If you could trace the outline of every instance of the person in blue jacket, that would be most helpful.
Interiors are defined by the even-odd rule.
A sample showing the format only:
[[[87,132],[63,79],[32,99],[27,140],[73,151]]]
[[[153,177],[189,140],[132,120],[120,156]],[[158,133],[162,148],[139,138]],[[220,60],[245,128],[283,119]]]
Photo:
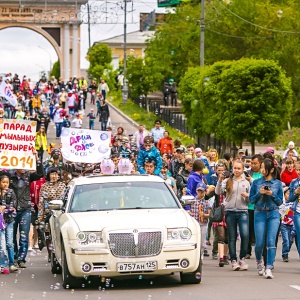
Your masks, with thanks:
[[[155,168],[154,173],[155,175],[159,175],[162,167],[162,159],[158,150],[154,145],[154,138],[151,136],[146,136],[144,139],[144,146],[140,149],[137,160],[138,171],[142,174],[146,174],[146,171],[144,167],[146,161],[154,161],[155,163]]]
[[[195,197],[197,196],[197,193],[196,188],[199,183],[205,183],[206,185],[206,181],[202,172],[205,166],[203,161],[201,160],[195,160],[193,163],[193,168],[188,179],[187,186],[186,188],[191,192],[189,193]]]
[[[283,202],[283,190],[281,181],[277,179],[277,170],[272,159],[265,158],[261,165],[261,172],[263,176],[261,178],[254,180],[251,186],[249,199],[251,204],[254,204],[254,219],[255,241],[256,241],[255,248],[255,253],[257,265],[257,270],[259,275],[269,279],[273,278],[272,270],[276,254],[276,244],[275,244],[277,232],[280,225],[280,218],[279,207]],[[262,256],[265,241],[266,241],[267,255],[266,268],[264,268],[264,264]]]

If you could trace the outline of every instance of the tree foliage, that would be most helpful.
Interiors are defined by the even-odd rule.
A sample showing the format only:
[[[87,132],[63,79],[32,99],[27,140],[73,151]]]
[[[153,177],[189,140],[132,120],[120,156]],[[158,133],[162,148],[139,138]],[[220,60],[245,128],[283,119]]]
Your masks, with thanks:
[[[104,76],[107,71],[111,69],[112,55],[111,49],[105,44],[98,43],[100,44],[96,44],[89,48],[87,55],[87,58],[90,64],[88,69],[87,71],[90,76],[99,80]]]
[[[159,72],[152,72],[153,68],[150,68],[148,61],[141,58],[137,58],[131,55],[127,58],[127,71],[126,78],[127,78],[130,90],[130,95],[133,97],[138,97],[143,94],[147,96],[151,92],[155,90],[156,83],[162,81],[163,77]]]
[[[55,76],[56,79],[59,79],[60,75],[60,61],[58,61],[60,60],[56,61],[53,65],[52,69],[50,73],[50,76]]]
[[[292,78],[292,85],[294,93],[300,98],[300,89],[299,85],[300,75],[300,53],[297,48],[300,42],[300,1],[294,0],[258,0],[254,1],[244,0],[233,1],[214,0],[206,1],[205,16],[205,65],[211,65],[218,61],[229,60],[238,60],[242,58],[271,59],[277,62],[285,71],[287,76]],[[190,67],[198,67],[200,60],[200,5],[195,1],[190,4],[186,3],[176,8],[173,13],[169,13],[166,23],[162,24],[157,30],[154,39],[150,41],[146,50],[146,57],[155,69],[169,77],[173,77],[179,83],[181,78]],[[300,115],[299,107],[300,101],[294,98],[295,114]]]
[[[292,107],[292,96],[291,81],[286,76],[283,70],[274,61],[266,60],[242,59],[238,61],[231,61],[217,62],[211,66],[194,68],[188,70],[180,83],[179,90],[182,97],[184,110],[185,114],[189,116],[188,121],[190,127],[199,129],[202,132],[196,134],[214,134],[219,139],[239,143],[248,140],[253,146],[255,141],[262,143],[269,143],[275,141],[276,137],[282,132],[283,125],[289,120]]]

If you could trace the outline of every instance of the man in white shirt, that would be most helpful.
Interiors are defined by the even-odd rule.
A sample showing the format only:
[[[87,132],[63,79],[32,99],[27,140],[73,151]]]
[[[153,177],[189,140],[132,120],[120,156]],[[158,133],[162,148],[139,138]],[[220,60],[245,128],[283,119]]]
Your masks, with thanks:
[[[144,140],[145,137],[150,135],[148,131],[146,130],[145,129],[144,125],[139,125],[139,127],[138,131],[135,132],[134,135],[133,135],[136,142],[137,148],[138,150],[143,146]]]
[[[161,122],[160,120],[156,120],[155,122],[155,126],[156,127],[152,128],[151,133],[150,135],[153,136],[155,145],[156,146],[159,141],[164,135],[165,130],[162,126],[161,128]]]
[[[104,82],[106,81],[102,79],[100,84],[99,85],[98,89],[100,93],[101,93],[105,101],[107,93],[109,92],[109,88],[106,82]]]

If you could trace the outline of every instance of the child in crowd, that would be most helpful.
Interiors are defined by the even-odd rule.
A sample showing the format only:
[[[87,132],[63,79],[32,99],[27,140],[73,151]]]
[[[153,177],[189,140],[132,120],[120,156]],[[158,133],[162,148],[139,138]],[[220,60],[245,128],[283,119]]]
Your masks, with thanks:
[[[0,270],[1,274],[9,274],[8,262],[5,237],[6,222],[5,224],[4,218],[5,206],[1,205],[0,208]]]
[[[80,115],[78,112],[76,115],[76,119],[75,117],[72,122],[74,123],[74,128],[81,129],[82,125],[82,118],[81,120]]]
[[[208,220],[211,209],[211,205],[210,201],[206,200],[205,199],[206,192],[207,190],[207,185],[203,182],[199,182],[196,188],[196,191],[197,195],[195,199],[197,199],[191,204],[191,208],[190,212],[191,216],[195,218],[199,223],[200,224],[201,236],[201,248],[200,250],[202,255],[201,259],[203,259],[204,251],[205,247],[206,235]]]
[[[9,274],[10,272],[14,272],[18,270],[14,265],[14,254],[13,231],[14,220],[13,216],[16,210],[17,201],[16,196],[13,190],[9,188],[9,184],[10,180],[9,178],[9,174],[5,172],[0,172],[0,201],[1,199],[0,208],[0,265],[2,274]]]
[[[113,154],[111,157],[112,161],[114,165],[114,169],[113,174],[118,174],[119,172],[118,166],[119,162],[119,158],[118,154]]]
[[[71,121],[69,119],[69,115],[65,115],[65,117],[62,123],[62,128],[70,128],[71,126]]]
[[[94,126],[96,117],[94,113],[94,109],[92,108],[91,107],[90,112],[87,116],[89,119],[89,128],[90,130],[94,130]]]
[[[195,160],[193,163],[193,168],[188,179],[187,186],[187,188],[194,197],[198,196],[197,195],[196,187],[197,187],[199,183],[205,183],[206,181],[203,174],[203,170],[205,166],[203,161],[201,160]]]
[[[138,170],[141,174],[146,174],[146,171],[144,167],[146,161],[153,161],[156,163],[154,173],[155,175],[159,175],[162,167],[162,158],[161,158],[159,150],[154,146],[154,138],[151,136],[146,136],[144,139],[144,144],[143,148],[140,149],[137,160]]]
[[[290,251],[293,242],[291,237],[293,228],[294,211],[293,213],[292,209],[293,203],[291,202],[287,202],[290,192],[289,187],[286,187],[282,190],[284,191],[284,195],[283,204],[279,207],[279,211],[281,215],[281,224],[280,229],[282,236],[282,261],[284,262],[288,262],[289,260],[288,255]]]

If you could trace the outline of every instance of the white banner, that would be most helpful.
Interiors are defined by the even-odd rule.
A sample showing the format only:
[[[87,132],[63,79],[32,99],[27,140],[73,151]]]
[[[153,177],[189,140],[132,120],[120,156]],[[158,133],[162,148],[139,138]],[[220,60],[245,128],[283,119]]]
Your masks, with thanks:
[[[17,104],[18,103],[17,100],[16,96],[14,95],[9,86],[8,87],[4,80],[6,79],[4,78],[0,85],[0,96],[3,97],[10,102],[11,105],[15,107]]]
[[[68,128],[64,128],[61,135],[62,149],[61,149],[64,160],[65,159],[72,162],[85,163],[99,163],[105,158],[110,157],[110,149],[109,145],[111,140],[111,133],[106,131],[102,131],[83,129]]]
[[[36,122],[32,121],[25,120],[7,119],[0,119],[0,169],[15,169],[36,170],[36,163],[35,156],[33,152],[35,145],[36,126]]]

